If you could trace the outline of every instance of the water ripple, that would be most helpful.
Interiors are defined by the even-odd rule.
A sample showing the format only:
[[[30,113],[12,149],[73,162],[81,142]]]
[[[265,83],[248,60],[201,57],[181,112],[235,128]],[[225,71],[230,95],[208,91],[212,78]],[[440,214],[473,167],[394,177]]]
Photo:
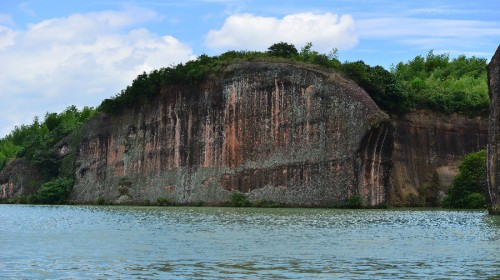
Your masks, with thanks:
[[[113,278],[156,279],[160,278],[177,279],[204,279],[208,278],[225,279],[302,279],[306,278],[395,279],[442,278],[451,279],[500,279],[500,218],[489,216],[483,211],[451,211],[412,209],[382,210],[213,208],[166,207],[44,206],[0,205],[0,279],[38,278],[63,279],[106,279]]]

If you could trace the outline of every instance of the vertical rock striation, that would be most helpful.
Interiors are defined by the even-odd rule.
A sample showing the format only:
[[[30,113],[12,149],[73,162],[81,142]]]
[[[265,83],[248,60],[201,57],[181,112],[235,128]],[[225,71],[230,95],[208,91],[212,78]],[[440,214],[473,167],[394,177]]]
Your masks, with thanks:
[[[415,110],[398,119],[392,120],[395,129],[394,146],[392,157],[394,165],[390,176],[390,205],[415,206],[424,203],[429,206],[437,204],[440,194],[446,193],[454,178],[458,173],[458,167],[465,154],[485,148],[488,140],[488,129],[487,120],[482,117],[470,118],[459,114],[446,115],[441,113],[425,110]]]
[[[499,168],[500,164],[500,45],[496,51],[488,66],[488,81],[490,101],[489,130],[489,135],[487,151],[487,180],[488,186],[486,195],[488,200],[488,206],[490,214],[500,214],[500,172]]]
[[[19,196],[28,195],[33,194],[41,181],[41,176],[37,170],[24,158],[16,159],[9,163],[0,173],[0,201],[5,200],[12,199]]]
[[[87,123],[82,130],[83,137],[76,150],[76,180],[71,199],[79,203],[87,203],[102,199],[115,203],[137,203],[154,202],[161,197],[178,204],[222,204],[228,200],[232,192],[238,191],[246,194],[250,201],[268,200],[294,206],[329,206],[341,204],[354,195],[363,196],[365,205],[375,206],[386,203],[387,185],[391,167],[392,127],[388,118],[362,89],[352,82],[341,77],[285,63],[260,63],[239,64],[228,67],[224,73],[197,85],[164,87],[156,100],[150,104],[126,111],[118,116],[100,115]]]

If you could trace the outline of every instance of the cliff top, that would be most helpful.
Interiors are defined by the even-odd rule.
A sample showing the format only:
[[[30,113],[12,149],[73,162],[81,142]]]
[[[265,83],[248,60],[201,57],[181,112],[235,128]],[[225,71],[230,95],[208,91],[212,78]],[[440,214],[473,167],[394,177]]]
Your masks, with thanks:
[[[201,83],[210,77],[218,76],[241,64],[245,64],[249,68],[253,66],[258,68],[264,65],[286,65],[308,70],[322,75],[329,76],[336,73],[334,80],[338,82],[352,80],[365,90],[380,108],[386,112],[393,114],[401,114],[407,111],[408,107],[407,97],[392,74],[380,66],[372,67],[361,61],[341,64],[335,57],[329,57],[324,54],[320,54],[314,51],[302,51],[298,55],[290,57],[280,57],[268,52],[262,52],[230,51],[217,56],[210,57],[202,54],[198,59],[167,68],[163,68],[139,75],[130,86],[114,97],[103,101],[99,108],[102,112],[113,113],[120,113],[124,108],[136,106],[154,98],[165,85],[195,85]]]

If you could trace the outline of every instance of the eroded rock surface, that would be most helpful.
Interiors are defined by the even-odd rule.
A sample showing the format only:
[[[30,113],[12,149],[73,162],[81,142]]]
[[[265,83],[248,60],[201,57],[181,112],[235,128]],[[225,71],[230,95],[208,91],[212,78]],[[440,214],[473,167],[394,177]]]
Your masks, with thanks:
[[[489,207],[489,212],[492,214],[500,214],[500,172],[499,168],[500,164],[500,45],[488,66],[488,81],[490,101],[489,130],[489,136],[487,152],[487,178],[488,184],[487,195]]]
[[[330,206],[340,204],[353,195],[362,195],[365,205],[379,205],[387,202],[387,188],[391,165],[392,127],[386,114],[381,111],[364,91],[355,84],[337,75],[332,75],[284,63],[246,63],[230,67],[222,77],[213,77],[201,84],[181,87],[165,87],[158,98],[151,103],[117,116],[101,115],[88,122],[83,129],[83,138],[78,145],[76,155],[76,180],[71,199],[80,203],[94,202],[99,199],[116,203],[136,203],[155,202],[159,198],[164,198],[170,202],[182,204],[224,204],[235,190],[245,193],[251,201],[268,200],[295,206]]]
[[[5,200],[14,198],[23,195],[29,195],[34,193],[41,180],[41,176],[37,170],[24,158],[16,159],[9,163],[0,173],[0,200]]]
[[[458,173],[458,167],[465,154],[485,148],[488,140],[488,123],[486,118],[482,117],[471,118],[456,114],[448,115],[426,110],[416,110],[399,119],[392,121],[395,128],[394,140],[393,161],[394,165],[391,173],[390,204],[405,206],[415,206],[425,203],[429,206],[438,203],[439,198],[446,193],[454,178]]]

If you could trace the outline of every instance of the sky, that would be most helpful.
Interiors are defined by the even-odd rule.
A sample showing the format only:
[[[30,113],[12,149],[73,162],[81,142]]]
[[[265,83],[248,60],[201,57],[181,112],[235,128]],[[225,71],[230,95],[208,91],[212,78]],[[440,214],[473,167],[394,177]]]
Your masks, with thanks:
[[[313,49],[326,54],[336,47],[340,61],[362,60],[371,65],[381,65],[387,69],[401,61],[407,61],[418,55],[426,55],[431,49],[436,53],[448,53],[452,58],[462,54],[490,59],[500,43],[500,0],[439,0],[433,1],[353,0],[266,1],[261,0],[114,1],[110,0],[62,1],[42,0],[22,1],[0,0],[0,137],[7,135],[15,126],[30,124],[36,115],[43,119],[46,112],[60,112],[70,105],[96,107],[104,99],[115,95],[127,86],[138,74],[194,59],[201,54],[216,55],[228,50],[265,50],[274,43],[282,41],[292,43],[299,49],[308,42],[313,43]]]

